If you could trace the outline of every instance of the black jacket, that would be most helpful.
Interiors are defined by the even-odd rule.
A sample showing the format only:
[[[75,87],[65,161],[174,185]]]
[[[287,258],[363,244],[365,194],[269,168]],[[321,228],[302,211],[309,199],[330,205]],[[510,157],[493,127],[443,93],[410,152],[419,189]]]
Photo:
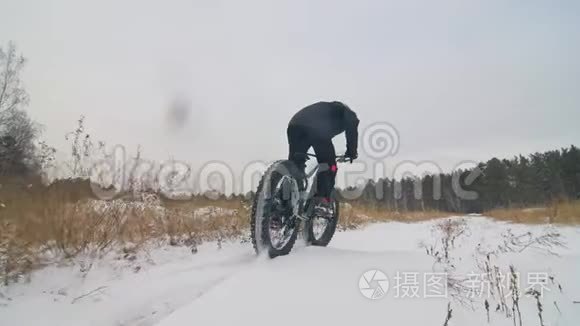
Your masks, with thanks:
[[[347,106],[340,102],[319,102],[304,108],[295,114],[289,122],[289,126],[295,126],[304,128],[312,137],[323,139],[331,139],[340,133],[345,132],[348,153],[357,153],[358,133],[358,128],[359,120],[356,114]]]

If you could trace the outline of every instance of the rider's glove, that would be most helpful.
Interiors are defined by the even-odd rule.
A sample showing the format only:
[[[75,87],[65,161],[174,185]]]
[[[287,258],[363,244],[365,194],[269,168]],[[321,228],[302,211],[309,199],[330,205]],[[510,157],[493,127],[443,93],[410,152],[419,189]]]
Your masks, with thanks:
[[[347,152],[345,153],[345,157],[349,159],[351,164],[358,156],[358,152],[357,154],[356,150],[347,149]]]

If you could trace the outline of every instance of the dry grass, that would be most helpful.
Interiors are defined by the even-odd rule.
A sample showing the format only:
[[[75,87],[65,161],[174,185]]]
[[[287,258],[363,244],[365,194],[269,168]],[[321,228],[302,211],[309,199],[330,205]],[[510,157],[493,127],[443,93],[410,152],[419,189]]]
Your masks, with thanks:
[[[126,248],[137,250],[146,243],[155,242],[187,246],[195,250],[197,245],[204,241],[240,237],[248,227],[248,213],[242,202],[238,200],[199,201],[192,200],[179,203],[163,202],[156,204],[146,204],[142,202],[119,200],[106,202],[94,200],[88,196],[78,196],[84,193],[88,184],[84,182],[68,183],[66,187],[16,186],[4,183],[0,191],[0,284],[15,280],[35,268],[49,262],[47,257],[53,260],[72,258],[80,254],[101,255],[113,249]],[[195,214],[198,209],[204,209],[202,216]],[[217,206],[225,209],[213,209]]]
[[[449,217],[456,214],[438,211],[429,211],[403,212],[387,210],[358,204],[341,204],[339,226],[343,229],[351,229],[369,223],[392,221],[407,222],[415,222],[429,220],[437,218]]]
[[[557,201],[546,207],[526,208],[517,208],[497,209],[485,212],[484,215],[500,220],[510,221],[518,223],[537,224],[549,223],[573,225],[580,224],[580,201]]]

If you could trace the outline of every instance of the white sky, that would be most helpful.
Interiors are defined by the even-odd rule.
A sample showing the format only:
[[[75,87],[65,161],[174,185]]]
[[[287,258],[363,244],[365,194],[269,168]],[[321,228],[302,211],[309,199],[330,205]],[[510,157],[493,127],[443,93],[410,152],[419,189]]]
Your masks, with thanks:
[[[494,155],[501,157],[568,146],[580,139],[580,2],[574,1],[269,1],[54,1],[0,0],[0,44],[13,39],[29,61],[23,79],[32,99],[28,111],[46,127],[44,137],[58,148],[66,151],[64,133],[74,128],[76,118],[84,114],[93,137],[133,149],[141,143],[146,157],[158,160],[173,158],[199,164],[209,160],[221,160],[236,168],[254,160],[272,160],[286,156],[286,124],[295,111],[317,100],[342,100],[358,113],[362,127],[381,120],[393,124],[400,132],[400,152],[390,161],[413,160],[433,160],[447,170],[460,160],[485,160]],[[169,107],[177,96],[192,106],[180,129],[168,121]],[[337,152],[344,152],[342,139],[337,140]]]

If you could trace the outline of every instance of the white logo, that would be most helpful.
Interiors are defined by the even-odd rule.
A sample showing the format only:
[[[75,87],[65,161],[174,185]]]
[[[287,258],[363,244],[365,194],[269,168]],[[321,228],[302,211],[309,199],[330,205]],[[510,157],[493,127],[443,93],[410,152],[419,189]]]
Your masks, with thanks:
[[[362,150],[370,157],[376,159],[383,159],[391,156],[395,156],[399,150],[400,140],[399,134],[396,128],[389,123],[385,122],[376,122],[365,128],[362,135]]]
[[[359,288],[362,294],[367,298],[373,300],[377,300],[383,298],[386,294],[389,288],[389,282],[387,277],[382,271],[378,270],[369,270],[362,275],[359,280]]]

